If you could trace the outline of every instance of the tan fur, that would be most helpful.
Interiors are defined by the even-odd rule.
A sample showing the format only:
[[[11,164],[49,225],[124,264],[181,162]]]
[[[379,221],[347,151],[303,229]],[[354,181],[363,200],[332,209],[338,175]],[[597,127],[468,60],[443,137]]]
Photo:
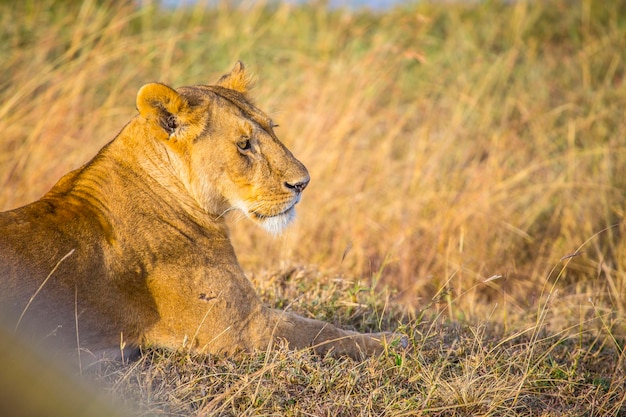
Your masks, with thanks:
[[[317,351],[355,356],[382,352],[381,334],[365,335],[341,330],[329,324],[264,307],[241,270],[229,238],[223,214],[232,209],[242,210],[252,221],[277,234],[294,218],[294,207],[310,178],[306,169],[275,136],[270,119],[247,100],[249,80],[241,63],[220,79],[216,85],[185,87],[176,90],[161,84],[146,84],[137,94],[138,115],[87,164],[63,177],[43,198],[27,206],[0,214],[0,306],[18,333],[24,333],[47,346],[107,353],[146,344],[224,354],[265,349],[281,339],[294,349],[314,346]]]

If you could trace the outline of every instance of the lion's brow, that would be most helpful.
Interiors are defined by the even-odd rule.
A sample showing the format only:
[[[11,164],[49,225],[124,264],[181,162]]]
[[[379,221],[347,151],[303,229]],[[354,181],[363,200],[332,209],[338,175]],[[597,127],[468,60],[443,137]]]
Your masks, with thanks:
[[[274,125],[271,119],[249,102],[244,95],[235,91],[219,86],[212,86],[202,86],[203,89],[206,89],[221,98],[229,102],[241,111],[246,116],[262,127],[262,128],[270,133]]]

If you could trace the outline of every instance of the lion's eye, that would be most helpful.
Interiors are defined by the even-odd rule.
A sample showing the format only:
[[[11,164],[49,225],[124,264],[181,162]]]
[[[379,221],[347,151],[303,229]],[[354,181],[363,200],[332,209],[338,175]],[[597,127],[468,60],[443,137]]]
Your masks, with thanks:
[[[251,146],[250,139],[246,138],[241,138],[243,139],[238,142],[237,143],[237,147],[238,145],[239,150],[244,151],[251,149]]]

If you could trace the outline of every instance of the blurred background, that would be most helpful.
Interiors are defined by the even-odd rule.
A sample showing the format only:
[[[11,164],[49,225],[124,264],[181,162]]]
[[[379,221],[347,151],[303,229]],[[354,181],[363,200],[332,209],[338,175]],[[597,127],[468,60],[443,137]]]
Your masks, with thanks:
[[[451,317],[510,319],[537,308],[542,295],[555,293],[555,321],[602,315],[613,331],[626,328],[626,265],[623,218],[626,187],[626,89],[624,83],[626,60],[626,1],[560,0],[528,1],[310,2],[136,2],[106,0],[77,2],[44,0],[0,3],[0,209],[9,210],[41,197],[63,174],[85,163],[135,115],[135,94],[142,84],[155,80],[174,86],[213,83],[240,58],[256,76],[255,103],[278,123],[277,135],[309,169],[312,179],[298,208],[299,219],[285,235],[274,239],[236,215],[231,219],[235,249],[246,272],[256,278],[303,268],[388,289],[394,302],[412,311],[443,303]]]

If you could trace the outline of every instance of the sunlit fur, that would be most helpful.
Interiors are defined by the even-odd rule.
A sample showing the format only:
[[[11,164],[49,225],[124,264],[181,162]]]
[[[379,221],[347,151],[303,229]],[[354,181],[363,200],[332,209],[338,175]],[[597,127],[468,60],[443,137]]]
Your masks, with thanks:
[[[362,334],[341,330],[326,323],[265,307],[242,272],[231,244],[225,214],[230,212],[241,213],[271,233],[278,234],[294,220],[296,205],[309,181],[309,172],[274,135],[272,120],[250,103],[248,78],[240,62],[214,85],[174,88],[155,83],[144,85],[137,94],[137,115],[87,164],[63,177],[43,198],[26,206],[0,214],[0,318],[10,323],[10,328],[44,346],[77,352],[84,359],[90,351],[97,357],[146,344],[223,354],[269,348],[276,340],[286,341],[291,348],[315,347],[315,351],[355,356],[380,353],[383,334]]]

